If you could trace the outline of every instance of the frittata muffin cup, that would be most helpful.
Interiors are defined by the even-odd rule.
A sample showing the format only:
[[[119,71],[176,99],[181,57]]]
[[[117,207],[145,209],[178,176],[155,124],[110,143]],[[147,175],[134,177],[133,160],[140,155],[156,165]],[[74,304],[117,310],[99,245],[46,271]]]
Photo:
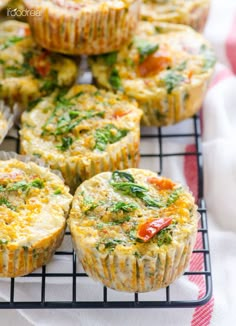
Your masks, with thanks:
[[[11,110],[5,105],[3,101],[0,101],[0,144],[1,144],[11,127],[13,126],[14,118],[13,114],[11,114]]]
[[[73,0],[69,1],[64,1],[58,0],[48,1],[24,0],[24,3],[27,8],[40,12],[40,16],[29,16],[28,19],[35,39],[41,46],[50,50],[62,53],[74,55],[83,54],[98,54],[117,50],[132,37],[139,19],[140,0],[100,1],[95,0],[89,1],[85,0],[78,2]]]
[[[163,23],[159,23],[141,22],[133,40],[128,46],[125,45],[120,51],[104,55],[90,57],[89,61],[95,81],[99,86],[104,88],[123,91],[128,96],[135,99],[144,113],[143,115],[142,124],[148,126],[163,126],[176,123],[192,116],[200,109],[210,79],[212,74],[215,62],[215,57],[212,49],[207,41],[190,27],[182,25]]]
[[[163,177],[159,177],[151,171],[138,169],[127,169],[129,170],[102,173],[86,181],[78,187],[73,200],[68,223],[70,229],[75,250],[84,269],[89,276],[110,288],[121,291],[132,292],[144,292],[153,291],[167,286],[173,282],[182,275],[188,266],[196,238],[198,221],[199,218],[194,200],[190,192],[179,184]]]
[[[192,0],[188,1],[182,0],[172,0],[167,3],[163,3],[163,1],[148,0],[144,0],[141,6],[141,18],[146,21],[155,22],[166,22],[180,24],[189,25],[197,31],[202,32],[205,26],[208,17],[210,6],[210,0]]]
[[[53,97],[43,99],[30,111],[24,112],[22,119],[22,128],[20,132],[21,153],[31,155],[35,155],[40,157],[49,164],[51,168],[60,170],[67,184],[73,193],[80,183],[85,180],[100,172],[126,168],[131,167],[137,167],[139,160],[140,126],[140,122],[142,111],[138,109],[136,103],[127,99],[123,94],[116,94],[102,90],[100,91],[95,87],[91,85],[75,85],[65,96],[55,95]]]
[[[23,110],[40,98],[52,93],[57,88],[69,87],[74,84],[77,77],[77,65],[75,61],[71,59],[58,54],[52,53],[37,46],[32,38],[29,24],[17,21],[10,20],[0,23],[0,85],[0,99],[3,99],[9,106],[13,106],[17,102]]]
[[[60,245],[63,239],[66,225],[66,220],[69,210],[72,197],[69,193],[69,189],[64,184],[62,179],[47,168],[34,163],[30,158],[11,153],[0,152],[0,181],[1,185],[0,206],[0,222],[1,226],[0,231],[0,277],[16,277],[28,274],[49,262],[56,250]]]

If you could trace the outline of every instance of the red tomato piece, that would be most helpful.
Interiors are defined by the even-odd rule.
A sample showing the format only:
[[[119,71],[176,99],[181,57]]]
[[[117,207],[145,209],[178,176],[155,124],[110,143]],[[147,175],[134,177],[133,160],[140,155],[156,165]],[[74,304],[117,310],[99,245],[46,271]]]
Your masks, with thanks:
[[[172,61],[171,57],[169,56],[167,52],[159,50],[154,53],[150,55],[139,65],[138,70],[140,76],[143,77],[147,77],[153,75],[154,75],[165,69],[169,66],[171,65]]]
[[[120,118],[130,113],[130,111],[124,111],[120,109],[121,110],[116,110],[118,111],[114,112],[113,117],[117,119],[118,118]]]
[[[172,190],[175,185],[175,184],[172,180],[165,178],[161,178],[151,177],[146,180],[151,184],[155,185],[157,187],[161,190]]]
[[[138,235],[139,238],[145,242],[146,242],[149,240],[159,232],[163,229],[170,225],[172,222],[172,218],[170,217],[166,217],[164,218],[154,219],[143,224],[139,226]]]

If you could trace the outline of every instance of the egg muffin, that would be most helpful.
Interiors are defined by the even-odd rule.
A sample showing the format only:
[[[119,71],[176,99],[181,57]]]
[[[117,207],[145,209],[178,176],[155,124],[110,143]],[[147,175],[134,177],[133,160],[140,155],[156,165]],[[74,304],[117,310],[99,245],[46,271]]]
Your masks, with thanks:
[[[104,55],[90,57],[90,63],[94,78],[99,86],[110,89],[123,91],[128,96],[136,99],[140,108],[144,111],[142,123],[149,126],[162,126],[175,123],[191,116],[200,109],[209,80],[212,74],[215,61],[215,57],[211,48],[207,41],[199,34],[189,27],[175,24],[141,22],[135,37],[129,45],[124,47],[118,52],[114,52]]]
[[[64,184],[61,178],[53,173],[47,168],[40,166],[33,162],[24,162],[19,159],[14,158],[6,160],[0,160],[0,277],[15,277],[28,274],[39,267],[48,263],[55,251],[60,245],[63,239],[66,221],[72,197],[69,193],[69,189]]]
[[[3,102],[0,102],[0,144],[1,144],[5,137],[8,132],[12,126],[13,124],[14,117],[11,113],[9,108],[5,106]]]
[[[36,10],[40,12],[40,16],[29,16],[28,18],[35,40],[42,46],[50,50],[67,54],[75,55],[82,54],[98,54],[113,51],[119,49],[122,44],[130,40],[135,30],[139,18],[140,0],[71,0],[67,1],[59,0],[53,0],[49,1],[45,0],[24,0],[25,8]]]
[[[207,19],[209,11],[210,5],[210,0],[169,0],[165,1],[161,0],[143,0],[141,7],[141,15],[142,19],[147,21],[154,22],[167,22],[172,23],[189,25],[196,30],[200,32],[204,29]]]
[[[91,85],[76,85],[70,89],[67,94],[59,94],[49,98],[42,99],[32,110],[25,112],[22,117],[22,128],[20,132],[21,152],[25,154],[32,154],[40,157],[50,165],[54,169],[59,169],[72,192],[83,180],[87,179],[100,172],[131,167],[137,167],[139,160],[140,126],[139,126],[142,112],[137,107],[136,103],[128,101],[125,96],[104,91],[100,91],[95,87]]]
[[[77,67],[74,61],[61,55],[49,52],[37,46],[31,36],[29,25],[26,23],[15,21],[6,21],[0,24],[0,99],[4,99],[11,106],[16,102],[20,103],[25,108],[31,101],[51,93],[54,89],[63,87],[70,86],[74,83],[77,76]]]
[[[138,169],[126,169],[128,170],[101,173],[86,181],[78,187],[73,200],[68,223],[71,233],[74,247],[86,273],[94,279],[100,281],[106,286],[115,290],[131,292],[144,292],[153,291],[167,286],[182,274],[188,265],[196,238],[198,219],[197,207],[190,192],[178,183],[164,177],[159,177],[151,171]]]

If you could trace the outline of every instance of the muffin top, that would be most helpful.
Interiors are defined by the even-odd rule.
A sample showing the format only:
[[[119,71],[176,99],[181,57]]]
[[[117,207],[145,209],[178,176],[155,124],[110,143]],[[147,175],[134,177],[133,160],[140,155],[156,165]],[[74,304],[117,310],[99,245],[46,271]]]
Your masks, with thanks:
[[[195,85],[197,85],[210,76],[215,62],[215,58],[212,50],[207,41],[200,35],[187,26],[174,24],[141,22],[133,40],[128,46],[124,46],[119,52],[114,52],[109,54],[96,56],[91,57],[90,61],[93,73],[99,84],[109,89],[124,91],[128,95],[140,100],[157,95],[165,97],[166,94],[170,94],[179,88],[183,88],[187,89]]]
[[[107,172],[99,174],[81,184],[77,190],[73,201],[69,219],[69,225],[73,236],[84,245],[95,249],[102,254],[108,253],[133,255],[140,258],[144,256],[155,256],[158,251],[160,253],[166,250],[166,246],[176,246],[180,242],[186,241],[191,234],[196,231],[198,219],[193,197],[186,189],[179,184],[163,177],[159,177],[151,171],[138,169],[128,169],[123,171]]]
[[[55,53],[51,53],[38,47],[32,39],[29,24],[15,21],[6,21],[0,24],[0,97],[14,97],[14,91],[9,93],[9,89],[14,89],[15,91],[27,94],[32,92],[39,96],[50,94],[56,88],[64,86],[69,86],[74,82],[77,75],[77,68],[75,62],[67,58]],[[13,99],[17,101],[17,97]]]
[[[24,146],[27,150],[38,156],[53,155],[63,160],[68,157],[74,156],[83,158],[87,158],[97,156],[102,156],[107,149],[112,150],[114,144],[125,139],[133,130],[137,130],[141,116],[141,111],[137,108],[136,103],[128,101],[125,96],[100,90],[91,85],[76,85],[69,90],[66,94],[61,93],[47,98],[43,98],[32,110],[25,112],[22,117],[22,127],[21,134],[23,138]]]
[[[19,246],[28,247],[43,239],[64,226],[72,197],[61,179],[47,168],[38,165],[32,162],[25,163],[16,159],[12,159],[4,161],[0,161],[0,245],[8,246],[10,250]]]
[[[171,14],[175,15],[177,11],[178,12],[183,12],[190,8],[194,7],[194,6],[203,4],[208,3],[211,1],[209,0],[143,0],[143,3],[148,4],[155,4],[159,6],[156,6],[156,10],[158,14]]]
[[[75,10],[94,9],[119,8],[123,8],[129,5],[138,0],[67,0],[38,0],[40,1],[34,0],[24,0],[25,3],[31,6],[37,5],[38,6],[42,5],[47,6],[50,8],[54,8],[56,7],[59,9]]]

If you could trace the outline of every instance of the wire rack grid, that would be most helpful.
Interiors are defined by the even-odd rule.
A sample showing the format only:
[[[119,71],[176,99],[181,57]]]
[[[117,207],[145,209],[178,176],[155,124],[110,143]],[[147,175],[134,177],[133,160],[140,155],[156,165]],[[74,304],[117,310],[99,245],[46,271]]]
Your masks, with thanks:
[[[0,309],[43,309],[56,308],[60,309],[71,308],[166,308],[181,308],[194,307],[206,304],[212,296],[212,278],[210,258],[207,219],[207,215],[204,198],[203,179],[203,168],[200,121],[199,116],[195,116],[187,121],[190,126],[187,133],[181,126],[177,132],[175,128],[147,128],[142,130],[141,143],[141,166],[154,170],[160,174],[164,173],[168,160],[174,160],[183,159],[190,156],[194,157],[198,182],[198,204],[200,216],[198,235],[200,237],[201,247],[193,250],[192,259],[202,259],[202,270],[188,270],[181,278],[165,289],[146,294],[127,294],[111,290],[91,280],[84,272],[78,262],[70,240],[70,232],[66,232],[63,244],[56,253],[51,263],[24,277],[13,279],[0,279],[1,290],[4,289],[5,297],[0,299]],[[204,293],[199,299],[197,287],[192,283],[192,291],[186,291],[184,279],[188,279],[190,284],[193,277],[202,277],[204,281]],[[184,144],[192,143],[194,150],[186,152],[186,146],[179,145],[183,151],[177,151],[167,147],[166,142],[173,140]],[[8,149],[18,151],[20,142],[13,136],[8,136],[4,146]],[[148,141],[149,151],[145,145]]]

